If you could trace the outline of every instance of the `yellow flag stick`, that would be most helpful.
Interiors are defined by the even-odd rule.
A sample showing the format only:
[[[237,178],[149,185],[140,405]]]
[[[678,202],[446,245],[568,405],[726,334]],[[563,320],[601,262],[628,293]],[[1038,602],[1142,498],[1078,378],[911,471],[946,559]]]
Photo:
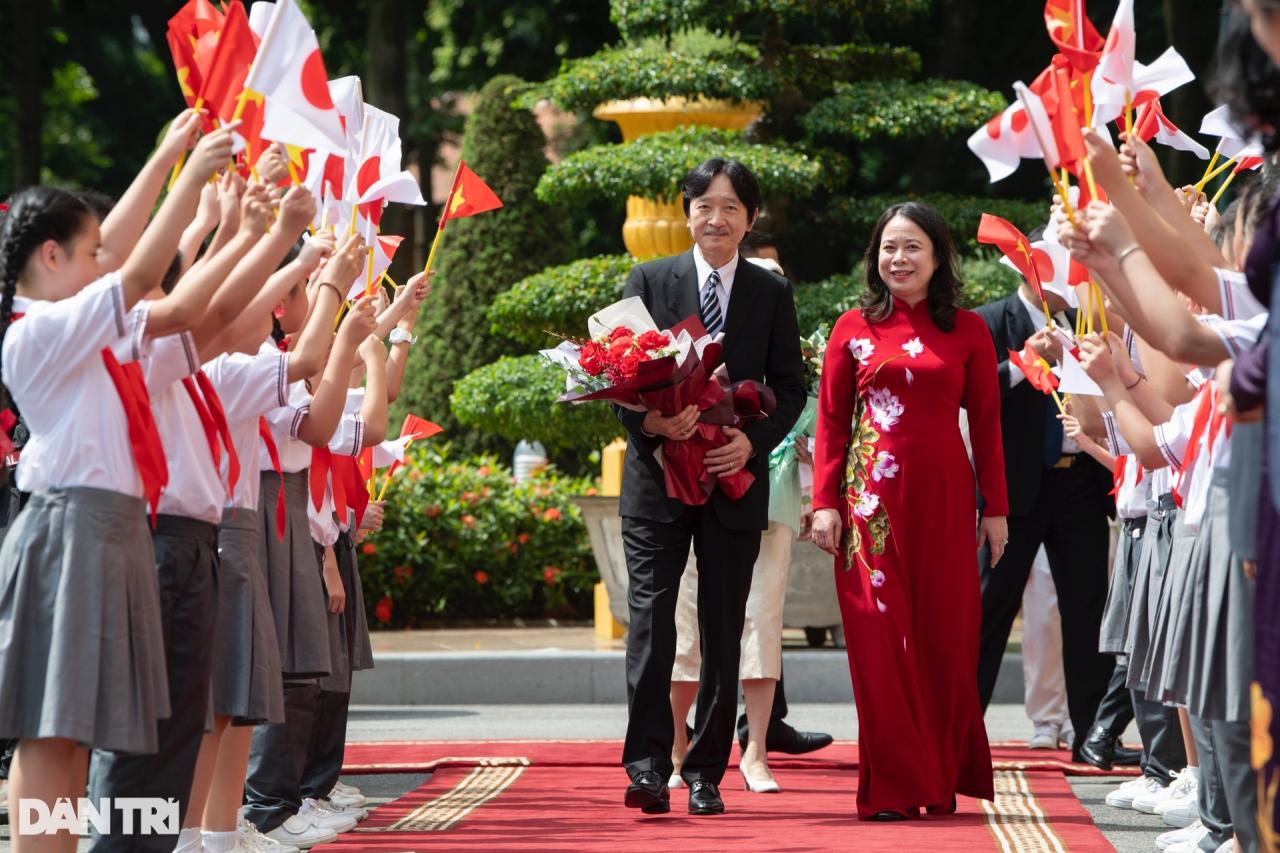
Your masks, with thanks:
[[[1232,166],[1237,162],[1238,157],[1232,157],[1221,165],[1210,172],[1195,185],[1196,191],[1202,191],[1207,183]]]
[[[457,190],[462,164],[460,160],[454,174],[451,185],[438,226],[437,233],[434,238],[423,271],[424,275],[430,271],[443,237],[444,225],[447,220]]]
[[[1103,335],[1107,335],[1109,331],[1105,299],[1100,286],[1097,282],[1091,280],[1090,285],[1092,289],[1096,292],[1096,302],[1099,312],[1099,323]]]
[[[1232,172],[1223,183],[1212,198],[1210,202],[1212,205],[1216,205],[1223,194],[1230,185],[1238,173],[1236,172]]]
[[[187,154],[185,150],[180,153],[179,157],[172,170],[166,189],[166,191],[171,191],[184,165]],[[192,109],[197,113],[201,113],[203,105],[203,97],[198,97]]]
[[[1210,178],[1210,174],[1218,160],[1220,153],[1219,148],[1216,147],[1207,165],[1203,176],[1202,177],[1201,182],[1207,182]]]
[[[392,479],[392,475],[393,471],[389,468],[382,486],[377,497],[378,502],[383,500],[386,492],[388,489]],[[410,438],[408,442],[406,442],[405,450],[406,454],[408,449],[412,444],[414,439]]]

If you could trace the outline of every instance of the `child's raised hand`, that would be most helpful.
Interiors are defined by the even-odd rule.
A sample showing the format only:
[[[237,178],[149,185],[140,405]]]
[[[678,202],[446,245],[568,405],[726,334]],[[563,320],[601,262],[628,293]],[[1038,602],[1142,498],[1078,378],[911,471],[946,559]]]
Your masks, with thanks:
[[[1140,192],[1147,193],[1158,188],[1167,186],[1167,182],[1153,149],[1136,133],[1121,133],[1119,137],[1122,143],[1119,153],[1119,159],[1125,174],[1132,178],[1135,186]]]
[[[1093,200],[1083,212],[1090,241],[1098,249],[1115,257],[1128,248],[1136,243],[1133,233],[1123,215],[1113,206]]]
[[[275,185],[289,177],[288,164],[288,158],[283,145],[277,142],[265,150],[259,158],[255,166],[258,175],[268,183]]]
[[[194,222],[205,228],[211,229],[220,222],[218,184],[206,183],[202,188],[198,204],[196,216]]]
[[[1090,128],[1083,131],[1083,137],[1090,164],[1097,183],[1109,192],[1113,194],[1127,184],[1128,179],[1118,154],[1109,141],[1098,134],[1096,130]]]
[[[1110,350],[1103,338],[1097,334],[1085,335],[1079,340],[1078,345],[1080,356],[1079,360],[1086,373],[1099,384],[1115,376],[1115,369]]]
[[[186,109],[177,115],[171,122],[157,149],[157,155],[167,162],[176,163],[182,153],[194,147],[200,131],[200,114],[191,109]]]
[[[358,352],[368,370],[374,370],[384,366],[388,357],[387,346],[379,339],[373,335],[369,335],[360,345]]]
[[[360,273],[366,260],[365,245],[359,234],[353,234],[348,236],[336,252],[326,264],[322,274],[323,281],[335,285],[341,294],[347,291]]]
[[[246,188],[241,199],[240,210],[240,228],[247,233],[261,235],[266,232],[274,218],[274,205],[272,195],[268,188],[261,184],[255,183]]]
[[[290,233],[296,232],[300,234],[314,218],[316,211],[316,205],[314,197],[310,191],[301,186],[293,186],[285,194],[280,206],[280,226]]]
[[[196,145],[184,174],[190,172],[202,182],[206,181],[228,164],[232,155],[233,142],[232,131],[241,124],[238,120],[224,126],[202,137]]]
[[[336,250],[336,237],[331,231],[320,231],[306,240],[298,256],[298,262],[308,276],[319,267],[321,263],[333,255]]]
[[[364,296],[357,300],[344,317],[337,333],[336,346],[347,352],[354,352],[375,330],[377,324],[372,297]]]
[[[1078,418],[1071,414],[1060,414],[1058,417],[1062,423],[1064,435],[1069,438],[1076,439],[1083,434],[1082,432]]]

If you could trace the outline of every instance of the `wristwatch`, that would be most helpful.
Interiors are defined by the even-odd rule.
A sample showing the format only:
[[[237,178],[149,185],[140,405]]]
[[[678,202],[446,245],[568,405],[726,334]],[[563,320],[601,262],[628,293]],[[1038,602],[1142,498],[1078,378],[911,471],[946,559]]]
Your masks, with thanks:
[[[392,345],[401,343],[412,344],[416,343],[418,338],[405,330],[398,328],[394,328],[389,335],[389,341]]]

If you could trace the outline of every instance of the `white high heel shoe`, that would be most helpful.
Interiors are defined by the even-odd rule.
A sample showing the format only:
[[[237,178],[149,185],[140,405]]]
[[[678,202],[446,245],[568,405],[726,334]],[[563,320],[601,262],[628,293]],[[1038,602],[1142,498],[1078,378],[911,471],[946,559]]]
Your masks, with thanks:
[[[740,764],[739,768],[745,784],[745,790],[754,793],[780,793],[780,788],[777,782],[772,779],[756,780],[751,778],[748,774],[744,765]]]
[[[678,772],[674,772],[669,778],[668,785],[668,789],[677,789],[685,787],[685,783],[682,777]]]

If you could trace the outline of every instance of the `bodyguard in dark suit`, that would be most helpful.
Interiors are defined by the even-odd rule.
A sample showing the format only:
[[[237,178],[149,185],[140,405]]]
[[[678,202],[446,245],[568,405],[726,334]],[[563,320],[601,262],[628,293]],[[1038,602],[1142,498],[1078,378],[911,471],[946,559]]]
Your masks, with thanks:
[[[1070,717],[1077,738],[1072,748],[1076,754],[1090,729],[1114,667],[1114,658],[1098,651],[1098,640],[1108,586],[1109,514],[1113,512],[1111,473],[1065,438],[1054,399],[1032,387],[1008,360],[1008,350],[1021,351],[1029,339],[1043,355],[1057,351],[1044,329],[1044,314],[1031,287],[1024,282],[1018,292],[977,309],[989,327],[997,356],[1001,391],[1003,443],[1010,509],[1009,541],[1002,559],[994,568],[982,559],[982,594],[983,618],[978,679],[983,708],[990,702],[1013,621],[1019,610],[1033,559],[1043,543],[1057,592],[1063,636],[1063,661]],[[1057,312],[1057,325],[1073,328],[1075,316],[1060,295],[1047,292],[1051,310]]]
[[[658,451],[664,440],[685,440],[692,434],[698,413],[693,406],[673,416],[617,409],[629,435],[620,500],[623,541],[629,576],[630,622],[626,663],[630,715],[622,759],[632,781],[624,803],[653,814],[669,811],[668,780],[674,736],[669,690],[675,654],[675,609],[680,579],[692,543],[699,573],[698,609],[703,661],[693,740],[680,773],[689,785],[689,813],[712,814],[725,810],[717,788],[726,769],[735,729],[739,647],[752,571],[768,522],[768,455],[794,425],[806,399],[793,294],[785,279],[740,259],[736,248],[759,214],[760,194],[753,174],[738,162],[713,158],[696,167],[686,178],[682,200],[696,248],[679,256],[637,265],[628,277],[624,295],[641,297],[659,328],[668,328],[697,313],[709,332],[723,331],[723,359],[731,381],[758,380],[770,386],[777,400],[774,415],[739,429],[724,428],[731,442],[707,455],[707,471],[722,477],[745,467],[756,479],[744,497],[733,502],[718,488],[703,506],[689,506],[667,497]]]

